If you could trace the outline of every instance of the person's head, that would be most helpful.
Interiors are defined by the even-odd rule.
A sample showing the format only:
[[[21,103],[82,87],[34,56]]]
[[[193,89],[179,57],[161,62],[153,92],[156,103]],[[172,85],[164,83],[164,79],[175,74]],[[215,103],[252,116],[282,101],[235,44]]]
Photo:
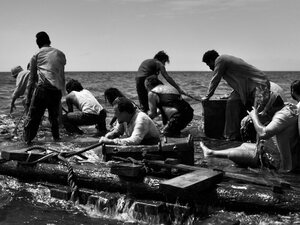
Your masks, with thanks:
[[[159,85],[160,85],[164,84],[156,77],[158,76],[151,76],[147,78],[146,79],[144,83],[145,84],[145,88],[146,88],[148,92],[152,90],[154,88]]]
[[[119,123],[128,122],[126,123],[130,122],[131,119],[136,110],[136,109],[132,102],[128,99],[124,97],[121,97],[117,99],[116,100],[114,103],[114,115],[116,116]]]
[[[16,78],[21,71],[23,71],[23,68],[20,66],[15,66],[17,67],[13,67],[11,70],[11,76],[15,78]]]
[[[68,93],[72,92],[73,91],[81,92],[79,91],[83,90],[83,88],[81,84],[78,80],[72,79],[68,81],[66,85],[66,89]]]
[[[43,31],[42,31],[36,34],[36,42],[39,48],[43,47],[45,45],[50,45],[51,43],[50,39],[47,33]]]
[[[291,95],[293,99],[299,102],[300,100],[300,80],[296,80],[292,82],[291,85]]]
[[[121,97],[126,97],[122,94],[121,90],[120,92],[117,88],[109,88],[105,90],[104,95],[105,101],[107,100],[111,106],[112,104],[113,106],[113,102],[114,102],[116,98]]]
[[[256,87],[255,94],[254,106],[258,111],[258,112],[262,111],[267,104],[270,98],[270,86],[268,85],[266,86],[260,85]]]
[[[215,67],[215,61],[218,56],[219,58],[219,55],[217,51],[213,50],[208,50],[210,51],[205,52],[203,56],[202,61],[208,65],[206,66],[210,66],[208,67],[213,71]]]
[[[170,62],[169,60],[169,56],[163,51],[159,51],[154,57],[154,59],[156,59],[162,63],[164,65],[166,64],[164,63],[168,63]]]

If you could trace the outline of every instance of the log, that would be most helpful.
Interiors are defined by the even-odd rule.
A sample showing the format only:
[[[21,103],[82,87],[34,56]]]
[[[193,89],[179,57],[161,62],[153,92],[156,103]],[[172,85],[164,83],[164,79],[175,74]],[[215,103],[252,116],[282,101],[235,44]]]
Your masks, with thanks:
[[[107,145],[103,146],[102,151],[104,161],[112,160],[113,156],[126,158],[127,157],[131,157],[137,160],[143,159],[145,155],[149,154],[162,156],[164,159],[169,158],[175,158],[181,163],[190,165],[194,165],[194,144],[191,136],[185,138],[174,138],[172,139],[168,138],[161,143],[160,141],[157,145],[145,145],[127,146]]]
[[[268,187],[252,184],[241,184],[233,181],[227,182],[223,181],[210,190],[205,191],[205,194],[196,194],[194,193],[190,196],[184,196],[184,198],[177,200],[199,207],[204,204],[238,210],[264,212],[281,213],[296,212],[300,212],[300,192],[290,189],[284,189],[282,193],[275,193]],[[109,172],[110,168],[101,165],[97,166],[87,165],[73,165],[74,172],[79,189],[86,188],[98,191],[118,192],[128,194],[140,199],[159,200],[165,200],[166,197],[153,180],[153,178],[147,177],[141,182],[131,182],[122,180],[117,176]],[[34,166],[27,166],[21,165],[14,161],[10,161],[0,164],[0,174],[12,176],[28,181],[46,181],[59,184],[67,185],[68,169],[65,165],[40,163]],[[165,179],[157,178],[158,183]],[[169,166],[175,165],[165,164]]]

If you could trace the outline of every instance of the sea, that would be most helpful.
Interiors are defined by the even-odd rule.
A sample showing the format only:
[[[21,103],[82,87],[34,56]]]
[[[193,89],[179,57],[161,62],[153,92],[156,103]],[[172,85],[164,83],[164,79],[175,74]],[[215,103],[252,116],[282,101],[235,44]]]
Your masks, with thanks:
[[[153,222],[138,221],[131,216],[129,211],[126,215],[108,215],[91,210],[84,206],[52,198],[48,188],[38,183],[27,183],[11,177],[0,175],[0,225],[21,224],[46,225],[103,224],[157,224]],[[138,103],[138,99],[135,87],[136,71],[123,71],[95,72],[79,71],[77,72],[66,72],[66,80],[73,79],[79,80],[84,88],[90,90],[108,112],[107,123],[112,116],[112,108],[104,99],[104,91],[108,88],[113,87],[117,88],[129,98]],[[23,109],[20,99],[16,103],[16,108],[12,115],[9,115],[11,96],[15,87],[15,79],[11,76],[9,72],[0,72],[0,148],[3,149],[13,146],[23,147],[21,139],[23,116]],[[169,74],[185,92],[198,99],[205,95],[212,74],[211,72],[183,71],[171,71]],[[247,214],[243,212],[231,212],[220,209],[219,213],[224,213],[234,220],[239,220],[241,224],[300,224],[300,214],[277,215],[259,214]],[[290,86],[291,82],[300,78],[300,71],[265,71],[270,80],[278,84],[283,88],[288,101],[295,103],[290,96]],[[201,103],[194,99],[185,96],[184,98],[191,104],[194,109],[198,119],[195,119],[194,124],[200,123],[201,113]],[[230,93],[231,88],[222,80],[213,97],[216,99]],[[40,129],[37,139],[42,143],[44,139],[49,142],[49,125],[48,128]],[[65,134],[63,134],[63,141],[59,144],[62,148],[70,146],[72,142],[70,138],[64,140]],[[13,137],[12,133],[15,129],[18,124],[17,135]],[[47,127],[47,122],[43,121],[41,126]],[[160,76],[159,78],[165,83],[165,80]],[[191,219],[189,224],[194,224]]]

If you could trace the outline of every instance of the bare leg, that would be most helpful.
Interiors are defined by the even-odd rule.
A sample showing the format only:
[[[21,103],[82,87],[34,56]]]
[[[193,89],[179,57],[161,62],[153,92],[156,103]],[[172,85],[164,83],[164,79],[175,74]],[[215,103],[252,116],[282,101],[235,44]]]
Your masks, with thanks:
[[[200,146],[203,150],[204,156],[205,157],[228,158],[229,159],[237,164],[244,166],[256,167],[259,165],[258,156],[256,148],[256,144],[252,143],[244,143],[238,147],[225,149],[223,150],[214,150],[210,149],[203,144],[203,142],[200,142]]]
[[[224,158],[228,158],[228,155],[232,152],[233,148],[226,149],[222,150],[215,150],[209,149],[209,148],[205,146],[203,142],[200,142],[200,147],[201,147],[203,151],[204,157],[213,157]]]

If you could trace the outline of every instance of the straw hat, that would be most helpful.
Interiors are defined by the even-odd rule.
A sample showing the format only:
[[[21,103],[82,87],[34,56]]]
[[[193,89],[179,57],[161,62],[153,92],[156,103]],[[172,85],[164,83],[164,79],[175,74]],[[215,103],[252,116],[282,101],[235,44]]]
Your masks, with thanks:
[[[11,73],[12,77],[16,78],[21,71],[23,71],[23,68],[21,66],[17,66],[11,69]]]

